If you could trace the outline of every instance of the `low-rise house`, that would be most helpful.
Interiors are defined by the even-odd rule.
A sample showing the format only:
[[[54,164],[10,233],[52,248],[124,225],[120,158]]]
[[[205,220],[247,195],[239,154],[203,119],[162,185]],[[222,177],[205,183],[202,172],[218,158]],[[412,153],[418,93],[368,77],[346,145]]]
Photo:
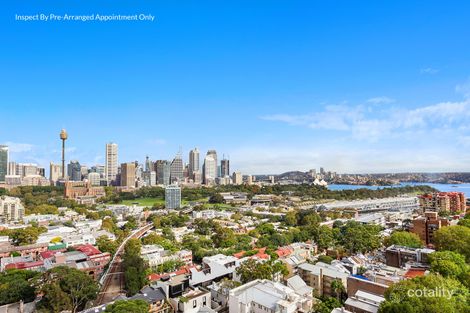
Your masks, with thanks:
[[[189,288],[182,293],[180,297],[170,299],[170,302],[174,309],[175,313],[196,313],[201,312],[201,308],[207,308],[211,309],[211,293],[206,289],[202,287],[198,287],[194,288]]]
[[[279,283],[268,280],[260,280],[258,279],[233,289],[229,293],[229,313],[242,313],[257,312],[255,313],[267,312],[274,313],[281,312],[285,313],[304,312],[309,312],[312,307],[312,299],[298,294],[292,289]]]
[[[222,254],[218,254],[213,256],[204,257],[202,264],[200,268],[191,268],[190,271],[190,286],[206,286],[210,285],[214,281],[218,281],[224,278],[228,278],[232,279],[234,275],[235,269],[240,265],[240,260],[235,257],[231,256],[226,256]]]
[[[13,253],[19,253],[21,257],[22,256],[30,256],[34,259],[37,257],[40,252],[43,252],[48,250],[48,243],[39,243],[21,246],[14,246],[9,243],[5,244],[0,245],[0,258],[8,257],[9,256]]]

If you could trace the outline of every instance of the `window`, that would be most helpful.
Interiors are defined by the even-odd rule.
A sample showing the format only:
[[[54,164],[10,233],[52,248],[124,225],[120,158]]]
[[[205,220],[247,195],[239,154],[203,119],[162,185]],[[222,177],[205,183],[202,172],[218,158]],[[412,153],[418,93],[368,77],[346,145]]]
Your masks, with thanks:
[[[206,298],[204,295],[203,300],[203,306],[206,306],[207,300],[206,302]]]
[[[196,308],[197,306],[197,301],[195,300],[193,300],[193,308]]]

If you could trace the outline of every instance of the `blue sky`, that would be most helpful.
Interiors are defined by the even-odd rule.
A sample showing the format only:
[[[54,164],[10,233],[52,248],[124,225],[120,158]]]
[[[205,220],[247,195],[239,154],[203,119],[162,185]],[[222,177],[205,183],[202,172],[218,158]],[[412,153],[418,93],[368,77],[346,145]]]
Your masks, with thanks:
[[[203,151],[214,148],[221,154],[230,155],[232,169],[254,174],[273,173],[322,167],[340,172],[470,171],[470,43],[469,2],[456,1],[446,5],[441,1],[240,1],[150,1],[23,0],[3,6],[0,15],[0,109],[1,113],[0,142],[11,145],[11,158],[17,161],[36,162],[44,166],[60,159],[58,135],[62,127],[69,131],[68,159],[77,159],[88,165],[103,162],[105,142],[116,141],[120,148],[120,161],[143,160],[147,154],[153,159],[172,158],[181,145],[185,158],[192,147],[197,146]],[[15,22],[15,15],[38,14],[152,14],[157,19],[153,22]]]

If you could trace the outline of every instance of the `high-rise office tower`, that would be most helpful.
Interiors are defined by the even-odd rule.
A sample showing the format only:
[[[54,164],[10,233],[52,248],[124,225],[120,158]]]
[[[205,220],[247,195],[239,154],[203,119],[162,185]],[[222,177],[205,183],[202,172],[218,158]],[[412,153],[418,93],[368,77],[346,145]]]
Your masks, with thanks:
[[[170,179],[171,183],[180,182],[184,180],[183,171],[183,162],[180,154],[177,154],[171,163],[170,172]]]
[[[5,182],[5,177],[8,173],[9,152],[9,150],[8,146],[4,145],[0,145],[0,182]]]
[[[188,173],[190,178],[194,180],[194,172],[199,171],[200,169],[200,153],[197,147],[193,149],[192,149],[189,154],[189,164]]]
[[[31,163],[18,163],[17,166],[17,170],[16,168],[17,175],[19,175],[22,177],[36,175],[38,175],[38,168],[37,164]]]
[[[236,185],[240,185],[243,184],[243,178],[241,172],[234,172],[232,175],[232,183]]]
[[[203,176],[204,184],[209,185],[214,183],[217,176],[217,164],[214,158],[213,154],[207,154],[204,160],[203,171]]]
[[[103,165],[96,165],[91,167],[90,171],[93,172],[99,173],[101,178],[104,178],[105,176],[105,166]]]
[[[121,164],[121,177],[120,184],[121,186],[130,187],[135,187],[136,179],[136,174],[135,176],[136,170],[136,165],[133,161],[129,163],[125,163]]]
[[[115,143],[109,143],[107,144],[106,145],[106,155],[105,172],[105,176],[108,185],[111,185],[113,182],[117,184],[116,179],[118,172],[118,145]]]
[[[100,182],[101,178],[99,173],[95,172],[90,172],[88,175],[88,180],[91,184],[93,186],[100,186]]]
[[[224,159],[221,160],[221,177],[231,176],[230,175],[230,171],[229,160],[224,158]]]
[[[78,161],[74,160],[72,162],[71,160],[67,167],[67,172],[69,180],[74,181],[80,181],[82,180],[81,167],[80,163]]]
[[[164,160],[157,160],[155,164],[155,168],[157,179],[157,184],[162,185],[169,185],[170,181],[170,164],[168,161]]]
[[[219,176],[218,161],[217,154],[216,150],[208,150],[206,155],[211,155],[214,160],[215,164],[214,169],[215,175],[214,179],[215,178]]]
[[[45,168],[43,167],[38,167],[37,172],[37,174],[43,177],[45,177]]]
[[[8,169],[7,174],[10,175],[17,175],[16,169],[17,163],[15,162],[10,161],[9,163],[8,161]]]

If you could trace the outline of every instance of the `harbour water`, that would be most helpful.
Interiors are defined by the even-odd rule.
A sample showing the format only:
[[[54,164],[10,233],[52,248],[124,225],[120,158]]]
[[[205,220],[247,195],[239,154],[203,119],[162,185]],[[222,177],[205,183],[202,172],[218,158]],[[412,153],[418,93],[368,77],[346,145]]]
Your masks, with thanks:
[[[380,188],[399,187],[408,186],[427,185],[436,189],[443,192],[457,191],[465,193],[466,197],[470,197],[470,183],[460,184],[446,184],[424,183],[400,183],[400,184],[389,186],[379,186],[357,185],[350,185],[336,184],[328,185],[329,190],[348,190],[346,189],[354,190],[364,188],[375,190]]]

